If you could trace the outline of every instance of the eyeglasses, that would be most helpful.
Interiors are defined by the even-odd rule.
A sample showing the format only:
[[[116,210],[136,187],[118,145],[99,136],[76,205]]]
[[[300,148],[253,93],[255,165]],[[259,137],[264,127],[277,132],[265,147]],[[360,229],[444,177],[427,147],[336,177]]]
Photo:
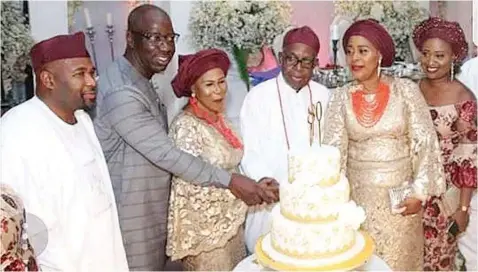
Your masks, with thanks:
[[[145,39],[151,44],[159,44],[160,42],[164,42],[168,44],[171,44],[177,41],[180,36],[179,34],[175,33],[163,35],[159,33],[142,32],[136,31],[130,31],[134,34],[139,35]]]
[[[284,52],[283,56],[283,60],[285,65],[290,67],[294,67],[295,66],[299,63],[301,64],[301,67],[309,69],[309,68],[313,68],[313,67],[315,64],[315,59],[313,58],[305,58],[299,59],[293,54],[285,54]]]

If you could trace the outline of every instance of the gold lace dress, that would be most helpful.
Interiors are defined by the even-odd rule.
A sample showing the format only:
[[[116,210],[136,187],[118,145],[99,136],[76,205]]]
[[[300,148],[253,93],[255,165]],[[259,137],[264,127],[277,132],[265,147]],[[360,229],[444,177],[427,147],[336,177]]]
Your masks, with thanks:
[[[231,270],[246,256],[243,225],[246,216],[247,206],[242,200],[238,199],[227,189],[212,187],[203,187],[186,182],[177,177],[173,177],[171,190],[168,220],[167,254],[173,260],[181,259],[185,270]],[[243,154],[242,149],[234,149],[217,130],[185,110],[174,120],[170,130],[170,135],[177,146],[186,152],[202,158],[214,165],[232,172],[236,172]]]
[[[409,80],[388,78],[383,78],[390,86],[390,95],[383,114],[377,123],[370,127],[364,127],[358,121],[353,109],[351,95],[358,87],[352,83],[334,91],[326,114],[324,142],[340,148],[342,157],[342,168],[346,171],[351,187],[351,198],[366,210],[366,220],[362,226],[374,238],[376,245],[375,253],[379,256],[394,270],[422,270],[423,262],[424,239],[421,213],[415,217],[391,213],[388,189],[401,186],[404,182],[412,181],[415,192],[423,200],[429,195],[438,195],[445,191],[439,144],[425,101],[416,84]]]

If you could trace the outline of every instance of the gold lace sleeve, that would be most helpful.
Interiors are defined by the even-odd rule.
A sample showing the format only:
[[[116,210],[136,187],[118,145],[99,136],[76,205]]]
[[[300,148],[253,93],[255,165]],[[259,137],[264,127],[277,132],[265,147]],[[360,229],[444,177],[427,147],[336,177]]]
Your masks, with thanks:
[[[344,86],[333,91],[329,102],[325,117],[325,121],[324,125],[325,127],[324,140],[323,139],[324,144],[332,145],[340,149],[341,155],[341,170],[346,171],[347,158],[348,148],[348,138],[347,131],[345,126],[346,108],[346,103],[348,100],[348,87]]]
[[[409,80],[398,79],[397,86],[401,91],[407,112],[408,120],[408,131],[414,179],[413,185],[416,197],[424,201],[429,196],[438,196],[445,192],[446,187],[440,148],[436,131],[433,124],[426,101],[421,93],[417,84]]]
[[[177,118],[170,130],[169,135],[175,144],[179,149],[195,156],[200,156],[202,153],[202,148],[203,146],[201,137],[202,133],[200,133],[199,128],[197,122],[194,122],[194,119],[183,115],[183,116]]]

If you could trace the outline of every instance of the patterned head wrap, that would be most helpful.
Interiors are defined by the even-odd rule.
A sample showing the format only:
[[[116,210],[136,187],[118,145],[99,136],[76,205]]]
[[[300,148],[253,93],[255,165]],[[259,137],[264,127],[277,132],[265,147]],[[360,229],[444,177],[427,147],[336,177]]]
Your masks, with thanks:
[[[393,39],[384,27],[378,23],[378,21],[371,19],[367,19],[365,20],[360,20],[355,22],[348,28],[344,34],[343,41],[343,45],[345,52],[347,47],[348,42],[351,36],[361,36],[368,40],[379,51],[382,56],[381,67],[387,67],[392,65],[394,61],[395,57],[395,47]]]
[[[457,56],[458,61],[462,61],[467,55],[468,51],[468,45],[463,30],[457,22],[447,21],[437,17],[432,17],[428,19],[423,21],[415,27],[413,34],[413,40],[416,47],[421,50],[424,42],[429,39],[438,38],[450,44],[453,50],[453,54]]]

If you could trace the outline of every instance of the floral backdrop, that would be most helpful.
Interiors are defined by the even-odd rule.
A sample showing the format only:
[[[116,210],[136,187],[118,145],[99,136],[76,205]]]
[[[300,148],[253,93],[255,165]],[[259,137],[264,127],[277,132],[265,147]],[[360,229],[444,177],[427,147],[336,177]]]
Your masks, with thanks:
[[[262,1],[201,1],[194,3],[190,14],[189,29],[192,34],[191,38],[192,46],[197,49],[216,48],[220,48],[225,50],[232,54],[236,62],[240,78],[246,85],[248,90],[250,86],[250,80],[247,70],[248,54],[258,52],[265,44],[272,45],[275,37],[281,34],[290,25],[291,17],[291,4],[287,1],[276,1],[264,0]]]
[[[1,6],[1,54],[2,58],[1,69],[1,76],[3,85],[7,93],[12,87],[12,83],[17,82],[23,82],[27,75],[25,71],[26,67],[30,60],[28,54],[33,44],[33,40],[30,34],[29,26],[26,24],[27,18],[23,15],[22,8],[23,3],[19,1],[2,1]]]
[[[336,15],[347,16],[356,20],[372,18],[382,23],[391,35],[395,42],[397,52],[396,57],[397,61],[413,62],[412,50],[410,46],[410,39],[414,26],[429,16],[428,11],[421,7],[417,1],[357,1],[335,0],[335,11]]]
[[[77,11],[81,8],[83,4],[83,0],[69,0],[67,4],[68,12],[68,20],[69,28],[73,23],[74,25],[74,16]]]
[[[194,46],[199,49],[215,47],[231,50],[235,47],[256,51],[260,49],[264,44],[272,44],[274,38],[283,32],[286,27],[290,25],[291,11],[291,7],[288,1],[202,1],[195,3],[192,9],[189,24],[190,31],[193,33],[192,40]]]

